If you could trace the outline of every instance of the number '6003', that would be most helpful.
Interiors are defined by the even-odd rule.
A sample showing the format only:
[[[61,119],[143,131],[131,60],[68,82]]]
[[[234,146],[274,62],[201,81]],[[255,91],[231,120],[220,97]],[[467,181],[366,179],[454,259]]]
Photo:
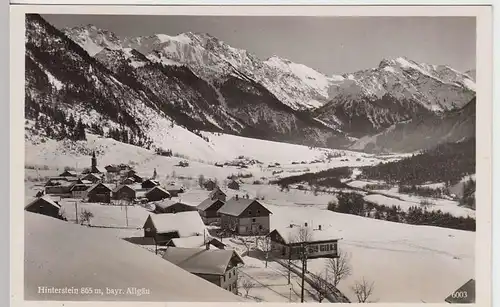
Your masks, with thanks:
[[[467,298],[467,291],[457,291],[452,294],[452,298],[456,298],[454,299],[461,298]]]

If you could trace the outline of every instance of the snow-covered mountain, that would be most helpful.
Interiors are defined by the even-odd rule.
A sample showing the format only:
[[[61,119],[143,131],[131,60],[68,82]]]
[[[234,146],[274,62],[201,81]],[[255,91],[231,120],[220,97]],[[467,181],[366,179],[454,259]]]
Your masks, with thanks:
[[[122,141],[165,147],[165,135],[178,126],[191,131],[194,138],[201,137],[199,130],[225,132],[250,137],[315,146],[340,146],[346,142],[341,133],[325,126],[308,115],[294,110],[282,103],[260,83],[237,71],[214,83],[201,78],[186,65],[166,65],[151,60],[143,54],[131,48],[125,48],[117,45],[118,39],[106,31],[89,31],[84,27],[74,28],[64,34],[49,24],[38,15],[29,15],[26,20],[27,28],[27,76],[26,91],[27,119],[37,120],[38,126],[48,127],[45,132],[51,137],[58,138],[72,137],[74,128],[74,119],[81,120],[86,127],[99,134],[108,135]],[[103,47],[92,57],[85,48],[90,48],[92,52],[97,52],[96,46]],[[112,42],[113,47],[107,48],[107,42]],[[74,36],[77,43],[68,38]],[[90,35],[88,39],[82,39],[86,35]],[[95,40],[94,45],[88,42]]]
[[[305,110],[320,107],[329,100],[328,90],[331,86],[343,80],[343,76],[335,76],[329,77],[309,67],[275,56],[263,61],[248,51],[235,48],[208,34],[187,32],[176,36],[160,34],[145,37],[125,38],[122,46],[135,49],[144,54],[151,60],[168,65],[176,65],[183,64],[187,65],[203,78],[215,82],[219,82],[228,76],[243,74],[247,77],[260,83],[283,103],[295,110]]]
[[[394,124],[380,133],[372,136],[366,136],[356,141],[350,148],[356,150],[361,150],[367,152],[413,152],[424,149],[430,149],[441,143],[451,143],[464,141],[475,137],[476,113],[476,101],[475,98],[461,109],[450,111],[442,115],[430,115],[426,117],[414,118],[407,121]]]
[[[98,81],[78,83],[73,81],[73,86],[91,93],[85,102],[97,105],[93,117],[115,117],[114,126],[123,126],[123,120],[133,121],[135,117],[118,104],[134,106],[139,114],[144,106],[169,126],[179,125],[198,134],[198,130],[230,133],[243,136],[315,146],[343,147],[352,145],[351,137],[366,139],[375,135],[384,134],[398,124],[422,119],[438,121],[446,114],[462,108],[475,97],[475,83],[469,74],[459,72],[447,66],[418,63],[403,57],[382,60],[378,67],[338,76],[327,76],[311,68],[276,56],[263,60],[245,50],[235,48],[208,34],[188,32],[174,36],[159,34],[141,37],[119,38],[114,34],[91,25],[62,29],[64,35],[45,22],[44,26],[54,42],[64,41],[69,53],[77,51],[87,61],[101,70],[101,74],[123,86],[134,98],[119,98],[112,87],[90,85]],[[44,68],[56,91],[44,94],[47,100],[53,95],[66,102],[72,98],[63,91],[68,87],[65,73],[73,70],[74,63],[62,63],[60,73],[64,75],[58,78]],[[53,58],[52,46],[48,45],[28,49],[27,54],[44,53],[42,57],[33,60],[40,66],[47,67],[60,60]],[[97,78],[91,70],[74,72],[89,80]],[[101,106],[117,100],[112,111]],[[98,103],[95,97],[100,95],[111,98]],[[36,80],[32,81],[27,92],[36,88]],[[134,131],[141,131],[141,124],[134,123]],[[84,104],[77,104],[81,113]],[[146,133],[141,138],[156,134]],[[63,73],[65,65],[71,68]],[[124,113],[117,117],[116,112]]]
[[[314,111],[316,118],[330,125],[357,136],[376,133],[397,123],[408,120],[416,116],[434,115],[464,107],[475,95],[475,82],[467,75],[459,72],[447,66],[417,63],[401,56],[395,59],[381,61],[379,67],[344,75],[344,81],[330,89],[331,102]]]

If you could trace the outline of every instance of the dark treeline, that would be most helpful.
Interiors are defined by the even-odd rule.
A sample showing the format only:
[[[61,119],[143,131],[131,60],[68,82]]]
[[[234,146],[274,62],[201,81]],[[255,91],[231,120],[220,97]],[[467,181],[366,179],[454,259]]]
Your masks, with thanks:
[[[476,222],[474,218],[468,217],[456,217],[448,213],[443,212],[440,210],[428,210],[426,206],[411,206],[407,212],[402,210],[399,206],[389,206],[381,205],[371,202],[365,201],[363,195],[353,192],[348,193],[340,192],[337,195],[338,202],[330,202],[328,206],[328,210],[336,212],[361,216],[389,221],[417,225],[424,225],[441,227],[462,230],[475,231],[476,227]]]
[[[303,182],[307,183],[311,186],[333,187],[338,188],[347,188],[348,186],[340,181],[341,178],[346,178],[352,175],[352,170],[348,167],[341,167],[339,168],[334,168],[314,173],[307,173],[300,175],[287,177],[276,180],[271,182],[272,184],[276,184],[282,187],[287,187],[292,184],[303,183]]]
[[[382,180],[391,184],[414,185],[424,184],[428,182],[443,182],[449,185],[456,184],[465,176],[475,173],[475,139],[470,139],[460,143],[448,143],[439,145],[433,149],[427,150],[420,154],[397,161],[393,162],[381,163],[377,165],[363,168],[361,178],[378,180]]]

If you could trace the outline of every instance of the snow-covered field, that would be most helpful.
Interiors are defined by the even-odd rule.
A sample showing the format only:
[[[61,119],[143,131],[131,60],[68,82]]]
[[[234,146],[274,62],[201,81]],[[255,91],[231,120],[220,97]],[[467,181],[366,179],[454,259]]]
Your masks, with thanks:
[[[372,299],[382,302],[428,302],[441,303],[450,294],[475,275],[474,274],[475,233],[442,228],[410,225],[390,222],[337,213],[315,208],[285,207],[268,204],[267,208],[273,213],[271,217],[271,228],[287,226],[290,222],[299,223],[309,222],[314,227],[321,224],[324,231],[330,231],[340,238],[339,249],[351,254],[352,275],[339,284],[339,289],[352,300],[356,300],[350,289],[354,282],[363,278],[374,282],[374,291]],[[308,268],[312,273],[324,272],[324,259],[309,260]]]
[[[420,206],[421,201],[425,200],[433,204],[425,209],[431,211],[441,210],[443,212],[449,213],[455,216],[470,217],[475,218],[475,210],[468,208],[459,206],[457,201],[439,198],[433,198],[417,196],[399,193],[397,187],[392,187],[391,189],[383,190],[371,190],[374,194],[364,196],[365,200],[381,205],[389,206],[400,206],[402,210],[407,210],[411,207]],[[350,186],[357,188],[362,188],[368,184],[383,183],[379,181],[366,181],[357,180],[346,183]]]

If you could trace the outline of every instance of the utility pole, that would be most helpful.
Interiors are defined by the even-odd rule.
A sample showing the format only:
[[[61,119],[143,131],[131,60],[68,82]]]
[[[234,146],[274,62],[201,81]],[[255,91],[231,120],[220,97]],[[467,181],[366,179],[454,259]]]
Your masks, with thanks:
[[[126,220],[126,224],[127,228],[129,226],[128,223],[128,205],[126,202],[125,207],[125,212]]]
[[[305,274],[307,270],[307,246],[304,244],[303,243],[301,247],[302,253],[301,251],[302,265],[301,292],[301,303],[305,302],[304,301],[304,293],[305,289],[304,284],[305,286]]]
[[[76,200],[75,203],[75,210],[76,220],[76,224],[80,223],[78,221],[78,205]]]
[[[291,245],[288,245],[288,257],[289,255],[288,260],[288,284],[292,283],[291,282],[291,254],[292,250]]]

